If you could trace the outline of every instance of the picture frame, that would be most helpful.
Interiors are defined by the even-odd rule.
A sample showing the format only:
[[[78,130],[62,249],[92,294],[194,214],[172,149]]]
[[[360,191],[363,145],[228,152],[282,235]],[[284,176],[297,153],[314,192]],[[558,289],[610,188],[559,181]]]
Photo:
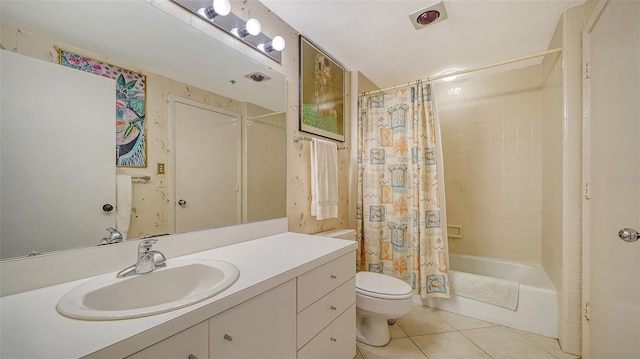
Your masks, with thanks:
[[[116,80],[116,115],[114,127],[116,133],[115,154],[116,166],[143,168],[147,168],[146,121],[146,75],[62,49],[58,49],[59,64],[68,67],[91,73],[100,76]]]
[[[300,131],[344,142],[345,138],[344,130],[345,114],[345,82],[346,76],[344,67],[329,55],[306,38],[300,34],[299,41],[300,76],[299,81],[300,100],[299,107],[300,114],[299,127]]]

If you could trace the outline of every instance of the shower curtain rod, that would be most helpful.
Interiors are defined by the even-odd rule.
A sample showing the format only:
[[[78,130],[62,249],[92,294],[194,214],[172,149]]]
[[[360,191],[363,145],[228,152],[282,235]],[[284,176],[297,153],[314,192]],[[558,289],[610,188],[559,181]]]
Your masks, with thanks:
[[[562,52],[562,47],[557,48],[534,54],[522,57],[512,59],[488,65],[467,69],[445,74],[440,75],[432,77],[428,77],[421,81],[428,82],[437,80],[448,77],[455,76],[467,73],[474,72],[486,69],[499,66],[522,61],[555,53]],[[407,86],[415,85],[418,81],[409,83],[398,85],[382,89],[365,92],[361,93],[361,95],[370,94],[391,90],[402,87]]]

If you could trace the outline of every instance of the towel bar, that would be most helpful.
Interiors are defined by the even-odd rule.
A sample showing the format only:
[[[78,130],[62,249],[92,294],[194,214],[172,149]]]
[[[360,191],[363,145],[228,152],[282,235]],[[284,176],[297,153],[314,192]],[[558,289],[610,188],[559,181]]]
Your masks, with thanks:
[[[307,141],[311,141],[312,139],[312,138],[305,136],[293,136],[293,142]],[[337,147],[338,150],[342,150],[346,149],[346,147]]]

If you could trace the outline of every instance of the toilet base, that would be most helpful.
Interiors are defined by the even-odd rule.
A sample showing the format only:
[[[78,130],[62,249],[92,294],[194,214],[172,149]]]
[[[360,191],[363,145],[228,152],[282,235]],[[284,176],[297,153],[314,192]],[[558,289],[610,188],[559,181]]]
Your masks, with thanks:
[[[379,317],[362,316],[357,310],[356,327],[356,340],[365,344],[372,346],[385,346],[390,340],[390,334],[388,326],[387,319]]]

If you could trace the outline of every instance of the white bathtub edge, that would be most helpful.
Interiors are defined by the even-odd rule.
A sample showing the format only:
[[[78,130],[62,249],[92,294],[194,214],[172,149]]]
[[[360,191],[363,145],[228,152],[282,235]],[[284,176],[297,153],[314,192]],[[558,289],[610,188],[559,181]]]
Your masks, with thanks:
[[[413,299],[414,303],[455,313],[493,323],[533,333],[552,338],[558,338],[557,317],[558,317],[557,308],[555,303],[556,297],[555,292],[553,297],[546,301],[541,301],[525,294],[520,296],[517,311],[512,311],[508,309],[481,302],[471,299],[454,295],[449,298],[434,298],[422,299],[419,295],[415,295]],[[539,290],[536,288],[527,287],[529,288],[520,288],[526,290]],[[547,313],[543,316],[535,313]]]

